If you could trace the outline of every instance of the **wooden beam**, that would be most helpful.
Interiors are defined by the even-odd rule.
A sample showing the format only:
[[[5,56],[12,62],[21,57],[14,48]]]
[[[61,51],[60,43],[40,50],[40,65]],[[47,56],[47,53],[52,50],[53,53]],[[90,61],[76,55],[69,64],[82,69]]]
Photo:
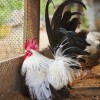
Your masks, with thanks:
[[[25,2],[26,4],[25,8],[26,10],[25,14],[27,11],[26,17],[25,17],[27,22],[26,25],[26,38],[30,39],[34,38],[38,40],[39,42],[39,34],[40,20],[40,0],[28,0]]]

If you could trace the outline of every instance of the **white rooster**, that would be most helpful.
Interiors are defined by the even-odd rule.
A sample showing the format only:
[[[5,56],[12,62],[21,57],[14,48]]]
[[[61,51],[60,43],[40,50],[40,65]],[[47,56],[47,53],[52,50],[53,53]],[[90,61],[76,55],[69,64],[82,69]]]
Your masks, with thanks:
[[[57,94],[56,97],[54,92],[54,95],[52,91],[53,89],[53,88],[57,90],[60,90],[70,82],[71,83],[73,81],[75,72],[77,72],[77,71],[69,67],[72,66],[76,66],[81,67],[81,65],[75,60],[69,57],[64,57],[62,53],[61,54],[61,50],[63,46],[62,46],[57,50],[56,54],[55,59],[51,59],[46,57],[42,55],[38,52],[32,49],[32,45],[31,47],[28,47],[27,45],[28,51],[26,52],[30,54],[31,51],[32,55],[31,56],[26,58],[23,63],[21,71],[22,76],[25,76],[26,85],[28,86],[30,94],[32,99],[35,98],[38,100],[59,100],[59,96]]]
[[[41,100],[62,100],[62,98],[65,98],[69,92],[68,87],[67,89],[69,83],[73,82],[75,75],[79,75],[81,68],[81,66],[79,62],[78,63],[79,59],[85,61],[81,58],[77,59],[78,55],[88,55],[89,53],[85,51],[84,51],[87,45],[88,47],[89,45],[86,40],[78,36],[76,32],[75,31],[79,23],[79,19],[75,17],[70,22],[71,17],[73,17],[73,14],[81,14],[78,12],[73,12],[73,13],[70,11],[64,13],[66,14],[63,14],[63,11],[66,6],[73,3],[77,3],[86,8],[84,4],[80,1],[76,0],[68,0],[63,2],[56,10],[54,14],[51,22],[50,23],[49,15],[48,11],[49,5],[52,1],[53,0],[48,0],[46,5],[45,14],[46,29],[48,38],[50,45],[50,47],[49,45],[51,51],[54,56],[54,59],[51,59],[44,56],[37,51],[34,51],[39,49],[37,49],[37,45],[35,42],[29,43],[31,44],[25,43],[27,44],[25,47],[26,52],[25,59],[22,66],[21,72],[22,76],[25,76],[25,81],[27,86],[28,86],[30,94],[32,99]],[[68,18],[67,19],[64,17],[68,16]],[[63,23],[64,25],[67,27],[63,27]],[[64,22],[68,21],[65,24]],[[64,95],[62,94],[63,92],[64,94]]]

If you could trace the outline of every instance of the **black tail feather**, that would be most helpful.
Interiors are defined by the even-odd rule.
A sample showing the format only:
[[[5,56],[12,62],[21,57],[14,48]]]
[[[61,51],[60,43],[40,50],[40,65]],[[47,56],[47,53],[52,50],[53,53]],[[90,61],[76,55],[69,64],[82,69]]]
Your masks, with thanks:
[[[89,31],[85,30],[81,30],[81,31],[77,33],[77,36],[85,40],[87,37],[87,35]]]
[[[77,58],[79,62],[87,63],[85,62],[87,61],[83,58]]]
[[[71,54],[84,55],[90,55],[88,52],[84,51],[81,49],[77,47],[70,47],[66,49],[62,52],[67,55],[67,54]]]
[[[65,11],[61,20],[61,27],[65,28],[67,31],[75,31],[78,25],[79,25],[79,21],[78,18],[75,18],[70,21],[70,20],[73,15],[77,15],[78,14],[83,15],[79,12],[75,12],[67,11],[66,12]]]
[[[68,98],[70,96],[70,92],[69,88],[68,88],[64,86],[61,90],[57,91],[58,95],[59,93],[63,99]]]
[[[68,67],[71,67],[69,68],[76,69],[81,69],[81,67],[80,66],[72,65]]]
[[[46,6],[45,12],[45,16],[46,28],[49,41],[50,44],[50,48],[53,54],[55,54],[56,50],[62,45],[63,46],[62,51],[63,49],[63,54],[66,55],[70,55],[74,54],[79,55],[89,55],[89,53],[83,50],[87,49],[86,48],[86,46],[90,46],[90,44],[85,40],[86,38],[87,37],[81,38],[80,35],[75,32],[76,29],[79,24],[80,23],[78,18],[76,17],[75,17],[71,19],[72,16],[78,14],[82,15],[81,14],[80,12],[76,12],[66,11],[63,13],[64,8],[68,5],[75,3],[79,4],[86,9],[86,7],[83,2],[76,0],[67,0],[62,3],[56,10],[53,16],[51,23],[50,22],[48,11],[49,4],[51,3],[51,0],[48,0]],[[64,40],[65,39],[67,40]]]
[[[50,85],[50,89],[53,96],[52,97],[50,100],[62,100],[61,96],[60,96],[51,84]]]
[[[53,31],[51,27],[50,22],[48,11],[49,4],[51,3],[50,0],[48,0],[46,6],[45,13],[45,17],[46,29],[49,41],[50,45],[52,49],[55,47],[55,38],[53,34]]]
[[[80,23],[79,18],[76,17],[74,18],[70,21],[69,21],[65,27],[66,30],[71,31],[75,31],[78,26]]]
[[[60,25],[63,11],[65,7],[66,6],[70,4],[77,3],[79,4],[86,9],[86,6],[84,5],[85,4],[77,0],[72,0],[74,1],[70,0],[68,0],[64,2],[58,7],[53,16],[51,24],[54,32]]]

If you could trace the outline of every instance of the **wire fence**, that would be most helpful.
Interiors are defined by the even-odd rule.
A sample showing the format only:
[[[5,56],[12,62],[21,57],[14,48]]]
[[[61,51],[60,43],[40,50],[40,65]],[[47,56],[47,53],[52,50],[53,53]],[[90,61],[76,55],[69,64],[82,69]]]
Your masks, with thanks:
[[[24,0],[0,0],[0,61],[4,61],[3,60],[17,56],[23,53],[23,47],[24,31]]]

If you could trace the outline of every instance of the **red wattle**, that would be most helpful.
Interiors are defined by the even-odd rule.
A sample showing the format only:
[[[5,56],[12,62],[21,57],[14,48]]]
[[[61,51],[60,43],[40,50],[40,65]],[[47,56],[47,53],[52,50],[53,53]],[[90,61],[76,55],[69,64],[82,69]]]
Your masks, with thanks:
[[[24,56],[24,60],[32,55],[32,53],[30,52],[26,52]]]

